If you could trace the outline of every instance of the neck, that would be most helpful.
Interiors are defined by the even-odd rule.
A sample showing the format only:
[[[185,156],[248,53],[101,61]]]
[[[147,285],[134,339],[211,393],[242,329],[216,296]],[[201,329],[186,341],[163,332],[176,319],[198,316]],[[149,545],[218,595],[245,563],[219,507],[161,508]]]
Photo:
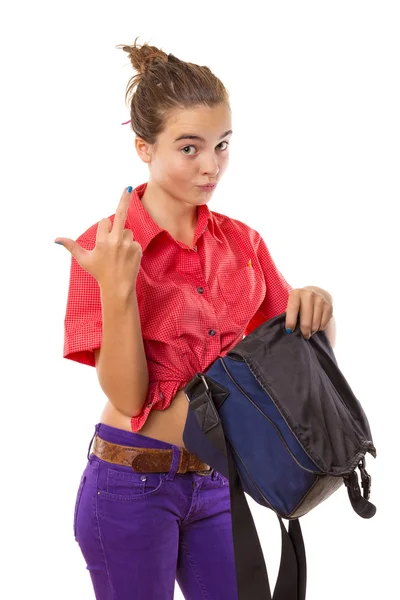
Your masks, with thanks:
[[[197,207],[173,197],[153,182],[150,180],[141,199],[142,205],[159,227],[166,230],[176,239],[180,237],[193,237],[197,222]]]

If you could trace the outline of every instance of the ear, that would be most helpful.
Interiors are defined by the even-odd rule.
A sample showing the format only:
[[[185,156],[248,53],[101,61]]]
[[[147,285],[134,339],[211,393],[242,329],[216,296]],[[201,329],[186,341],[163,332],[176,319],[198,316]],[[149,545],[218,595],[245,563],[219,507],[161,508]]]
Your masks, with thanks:
[[[138,154],[142,161],[146,163],[150,163],[152,159],[153,149],[153,145],[145,141],[136,135],[135,140],[135,147]]]

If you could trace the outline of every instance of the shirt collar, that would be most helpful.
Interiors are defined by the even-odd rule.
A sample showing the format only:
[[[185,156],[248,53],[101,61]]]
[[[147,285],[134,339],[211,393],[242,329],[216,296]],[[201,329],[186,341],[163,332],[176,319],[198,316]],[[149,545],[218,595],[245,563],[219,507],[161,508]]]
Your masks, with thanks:
[[[134,239],[139,242],[144,252],[152,239],[162,232],[166,230],[159,227],[142,205],[141,199],[147,187],[147,182],[138,186],[133,190],[132,197],[127,216],[127,222],[133,233]],[[212,212],[206,204],[198,205],[198,218],[194,238],[194,245],[207,227],[211,234],[217,241],[222,243],[222,239],[217,232],[217,226]]]

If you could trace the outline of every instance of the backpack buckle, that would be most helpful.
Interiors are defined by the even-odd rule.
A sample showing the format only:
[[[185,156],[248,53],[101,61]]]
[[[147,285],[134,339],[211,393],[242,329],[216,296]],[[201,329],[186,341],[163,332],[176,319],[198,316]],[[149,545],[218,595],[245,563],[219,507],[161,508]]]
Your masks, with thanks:
[[[361,474],[361,485],[363,489],[363,495],[367,500],[370,498],[371,486],[371,477],[367,472],[365,468],[365,457],[362,457],[362,458],[358,466],[359,469]]]
[[[344,482],[348,490],[350,498],[354,501],[358,500],[361,496],[361,491],[359,486],[358,479],[356,471],[353,471],[352,473],[344,477]]]

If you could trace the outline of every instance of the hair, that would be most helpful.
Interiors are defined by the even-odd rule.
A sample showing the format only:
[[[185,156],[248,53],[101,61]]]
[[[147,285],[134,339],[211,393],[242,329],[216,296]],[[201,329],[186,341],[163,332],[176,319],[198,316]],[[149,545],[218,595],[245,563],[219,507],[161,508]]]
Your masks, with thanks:
[[[225,102],[229,107],[229,96],[228,92],[222,83],[211,71],[208,67],[182,61],[174,56],[146,43],[140,46],[136,44],[137,38],[132,46],[122,45],[115,46],[128,53],[132,66],[138,72],[128,82],[125,97],[125,101],[130,103],[131,126],[136,135],[148,143],[152,144],[156,143],[158,134],[163,131],[170,113],[176,108],[185,109],[193,108],[202,105],[213,107]]]

